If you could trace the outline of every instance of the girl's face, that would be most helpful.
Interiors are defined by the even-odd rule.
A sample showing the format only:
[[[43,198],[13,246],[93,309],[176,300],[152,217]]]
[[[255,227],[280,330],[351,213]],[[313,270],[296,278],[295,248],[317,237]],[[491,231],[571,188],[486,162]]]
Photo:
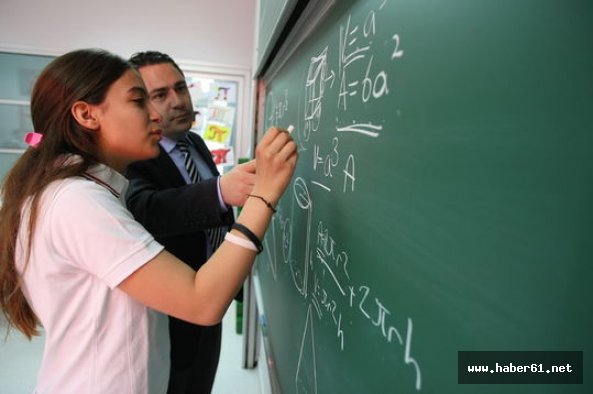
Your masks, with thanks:
[[[132,162],[156,157],[159,153],[159,142],[161,138],[162,130],[161,126],[162,118],[150,103],[143,82],[137,71],[130,69],[111,85],[103,102],[97,105],[94,111],[98,121],[98,139],[103,158],[107,165],[122,173],[127,167]]]

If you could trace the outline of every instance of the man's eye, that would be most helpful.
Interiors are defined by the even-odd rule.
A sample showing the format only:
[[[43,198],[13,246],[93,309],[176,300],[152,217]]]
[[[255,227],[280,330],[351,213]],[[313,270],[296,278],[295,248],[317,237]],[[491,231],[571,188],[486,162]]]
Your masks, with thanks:
[[[157,93],[159,94],[155,94],[151,96],[151,100],[163,100],[165,98],[165,94],[161,93]]]
[[[176,86],[175,91],[176,89],[177,93],[184,93],[189,92],[188,86],[185,84],[181,85]]]

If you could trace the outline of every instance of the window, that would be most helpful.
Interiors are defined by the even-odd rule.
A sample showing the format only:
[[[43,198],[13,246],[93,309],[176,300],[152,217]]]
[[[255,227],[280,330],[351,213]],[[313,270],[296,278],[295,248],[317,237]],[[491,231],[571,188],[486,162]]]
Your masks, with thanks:
[[[33,130],[30,115],[30,97],[33,84],[40,72],[54,57],[0,52],[0,179],[3,179],[7,172],[22,153],[26,147],[23,138],[26,133]]]

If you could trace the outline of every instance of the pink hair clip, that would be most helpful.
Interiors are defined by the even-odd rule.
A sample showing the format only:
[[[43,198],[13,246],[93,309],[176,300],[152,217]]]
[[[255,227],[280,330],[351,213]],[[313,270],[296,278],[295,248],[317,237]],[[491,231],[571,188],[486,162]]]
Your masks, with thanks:
[[[35,132],[29,132],[24,136],[24,141],[30,146],[34,148],[40,143],[43,137],[43,134]]]

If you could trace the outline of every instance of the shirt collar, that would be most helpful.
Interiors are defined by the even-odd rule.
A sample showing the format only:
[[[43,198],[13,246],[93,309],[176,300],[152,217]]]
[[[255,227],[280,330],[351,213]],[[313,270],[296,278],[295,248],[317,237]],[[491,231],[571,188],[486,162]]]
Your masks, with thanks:
[[[82,176],[106,188],[107,189],[118,198],[125,195],[129,182],[126,177],[105,164],[99,163],[88,168],[86,172]],[[74,154],[70,154],[65,157],[62,165],[67,165],[81,161],[83,159],[78,155]]]
[[[169,138],[171,137],[162,136],[162,137],[159,143],[166,152],[169,153],[174,149],[175,149],[177,143],[176,139]]]
[[[123,175],[104,164],[97,164],[97,165],[90,167],[85,174],[100,185],[105,187],[118,198],[125,194],[129,181]]]

